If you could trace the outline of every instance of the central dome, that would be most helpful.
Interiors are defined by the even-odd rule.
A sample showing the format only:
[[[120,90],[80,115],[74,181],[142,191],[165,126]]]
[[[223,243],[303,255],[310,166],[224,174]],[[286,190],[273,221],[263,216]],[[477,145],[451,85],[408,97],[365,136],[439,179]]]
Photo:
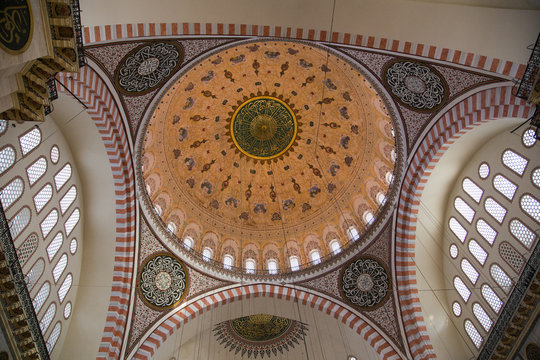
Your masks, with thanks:
[[[212,249],[214,259],[221,261],[226,253],[234,254],[234,265],[243,267],[246,256],[256,259],[258,269],[266,269],[267,259],[275,259],[279,268],[289,267],[288,256],[295,254],[301,264],[311,261],[309,253],[315,249],[322,256],[332,253],[327,241],[335,239],[342,245],[351,239],[351,231],[361,233],[366,221],[362,214],[367,212],[375,214],[380,205],[377,196],[386,194],[389,186],[388,176],[394,169],[392,154],[395,145],[390,117],[381,98],[373,86],[356,67],[330,50],[309,43],[269,39],[223,46],[207,55],[191,66],[178,73],[169,88],[164,91],[143,129],[145,136],[142,146],[143,175],[152,203],[163,222],[180,240],[187,236],[193,239],[195,250]]]

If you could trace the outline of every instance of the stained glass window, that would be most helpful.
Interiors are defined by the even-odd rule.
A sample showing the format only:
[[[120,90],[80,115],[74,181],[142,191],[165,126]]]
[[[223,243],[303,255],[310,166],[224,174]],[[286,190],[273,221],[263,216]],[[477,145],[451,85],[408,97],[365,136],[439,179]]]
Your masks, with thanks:
[[[455,316],[460,316],[462,311],[461,306],[458,302],[453,302],[452,308]]]
[[[299,261],[297,256],[292,256],[289,258],[290,266],[290,267],[292,271],[296,271],[300,269],[299,266]]]
[[[50,153],[50,157],[53,164],[55,164],[58,162],[59,158],[59,150],[57,146],[55,144],[51,149]]]

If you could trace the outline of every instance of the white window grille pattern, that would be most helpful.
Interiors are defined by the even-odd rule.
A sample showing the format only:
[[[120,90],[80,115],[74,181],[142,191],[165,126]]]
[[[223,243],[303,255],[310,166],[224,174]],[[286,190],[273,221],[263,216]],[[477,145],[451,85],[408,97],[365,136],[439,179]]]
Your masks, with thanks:
[[[460,316],[462,311],[461,306],[458,302],[453,302],[452,306],[453,312],[455,316]]]
[[[475,215],[475,211],[460,197],[456,197],[455,201],[454,202],[454,206],[459,213],[470,223],[472,223],[472,221]]]
[[[466,302],[468,301],[471,294],[470,290],[469,289],[465,284],[460,277],[455,277],[454,280],[454,286],[457,291],[464,301]]]
[[[70,252],[71,254],[75,254],[76,250],[77,250],[77,246],[78,246],[76,238],[73,238],[70,243]]]
[[[507,150],[503,152],[502,160],[503,164],[510,169],[519,175],[523,175],[523,174],[528,163],[528,160],[523,157],[515,152],[511,150]]]
[[[32,185],[38,181],[45,173],[47,169],[47,162],[45,158],[44,157],[40,157],[29,167],[27,169],[27,174],[30,185]]]
[[[482,163],[479,167],[478,171],[480,178],[484,179],[488,177],[490,172],[490,168],[488,164],[486,163]]]
[[[37,282],[41,276],[44,270],[45,265],[44,260],[41,258],[36,261],[36,262],[27,274],[26,273],[25,280],[28,291],[31,291],[34,286]]]
[[[518,219],[514,219],[510,222],[509,226],[511,234],[526,247],[530,249],[536,237],[535,233],[531,230]]]
[[[70,188],[62,198],[60,201],[60,205],[61,213],[64,214],[72,203],[73,203],[77,196],[77,190],[75,186],[76,185],[74,185],[70,187]]]
[[[507,293],[509,292],[512,286],[512,281],[511,279],[501,267],[496,264],[492,264],[490,268],[490,273],[492,277],[499,286]]]
[[[485,202],[484,205],[485,209],[497,222],[501,223],[503,222],[507,212],[506,208],[502,206],[499,202],[490,197],[488,197]]]
[[[64,318],[67,319],[71,314],[72,305],[71,302],[67,302],[64,308]]]
[[[540,187],[540,168],[536,168],[532,173],[532,178],[533,184],[537,186],[538,187]]]
[[[57,146],[55,145],[51,148],[50,155],[50,156],[52,163],[56,164],[58,162],[59,158],[59,150]]]
[[[517,189],[517,186],[505,177],[502,175],[497,174],[493,179],[493,185],[495,189],[509,200],[511,201],[513,198]]]
[[[470,320],[466,320],[464,324],[466,332],[469,337],[476,347],[477,348],[479,349],[483,341],[483,340],[480,334],[477,329]]]
[[[357,229],[353,226],[350,226],[347,230],[347,235],[348,235],[350,240],[354,241],[358,240],[360,236]]]
[[[68,274],[60,287],[58,291],[58,295],[60,303],[62,303],[70,289],[72,284],[72,275],[70,274]]]
[[[497,233],[485,220],[481,219],[479,219],[476,224],[476,228],[478,232],[489,244],[493,245],[495,239],[497,235]]]
[[[64,238],[62,232],[58,232],[51,242],[50,243],[47,248],[47,252],[49,261],[51,261],[57,253],[60,248],[62,245]]]
[[[335,239],[331,241],[330,244],[331,249],[334,255],[339,254],[337,253],[341,252],[341,248],[339,243],[337,239]]]
[[[23,181],[19,178],[15,178],[3,188],[0,192],[0,200],[2,204],[4,211],[10,206],[22,195],[23,189]]]
[[[9,221],[9,225],[11,236],[14,241],[18,235],[25,229],[29,222],[30,218],[30,211],[28,207],[24,207]]]
[[[363,218],[366,224],[372,224],[374,220],[374,216],[370,211],[366,211],[363,215]]]
[[[508,242],[505,241],[500,244],[499,249],[499,253],[502,258],[512,267],[515,272],[519,274],[525,262],[525,260],[521,254]]]
[[[255,269],[256,265],[255,260],[248,258],[247,260],[246,258],[245,267],[246,273],[253,274],[255,273]]]
[[[41,308],[45,302],[49,295],[50,291],[50,286],[49,282],[45,282],[41,287],[37,294],[36,295],[33,299],[33,306],[36,314],[38,314]]]
[[[484,284],[483,286],[482,284],[481,292],[483,297],[487,302],[493,310],[495,313],[499,313],[500,310],[503,304],[503,302],[489,285]]]
[[[63,254],[53,269],[52,274],[53,274],[54,282],[57,283],[59,279],[67,267],[68,259],[66,254]]]
[[[535,198],[530,195],[526,194],[521,197],[520,203],[521,209],[538,222],[540,223],[540,202]]]
[[[40,322],[40,328],[43,335],[47,330],[51,323],[56,313],[56,305],[53,301],[49,306],[46,312]]]
[[[21,149],[23,156],[30,152],[33,149],[39,145],[41,141],[41,131],[37,128],[35,128],[28,132],[24,135],[19,138],[19,141]]]
[[[477,303],[473,303],[473,312],[475,316],[482,326],[486,332],[490,332],[489,331],[493,323],[493,321],[489,316],[481,305]]]
[[[7,120],[0,120],[0,134],[2,134],[7,128]]]
[[[212,258],[212,253],[213,255],[212,249],[208,248],[210,247],[205,247],[202,254],[203,256],[203,260],[208,261]]]
[[[232,256],[228,254],[226,254],[223,259],[223,262],[224,268],[229,269],[231,269],[233,265],[234,260]]]
[[[450,253],[451,257],[455,259],[458,256],[459,252],[458,247],[454,244],[453,243],[450,247]]]
[[[467,231],[458,221],[458,220],[453,217],[451,217],[449,221],[449,226],[451,230],[462,243],[464,242],[467,235]]]
[[[49,213],[46,218],[42,221],[41,225],[41,229],[43,237],[45,239],[52,229],[56,224],[58,220],[58,213],[56,209],[52,209]]]
[[[28,259],[29,259],[36,249],[38,244],[38,239],[37,235],[33,233],[29,236],[17,250],[17,255],[21,266],[24,266]]]
[[[269,259],[267,263],[268,270],[269,274],[277,274],[277,263],[275,259]]]
[[[383,205],[385,203],[386,199],[385,195],[383,193],[379,192],[376,196],[376,201],[377,199],[378,204]]]
[[[175,234],[177,230],[177,228],[175,224],[171,222],[170,221],[167,225],[167,229],[173,234]]]
[[[71,170],[71,166],[68,162],[54,177],[55,185],[57,191],[59,191],[65,184],[69,179],[71,176],[72,168]]]
[[[319,264],[321,262],[320,255],[319,251],[315,249],[310,252],[311,261],[315,264]]]
[[[80,213],[78,208],[72,212],[72,213],[66,221],[64,225],[66,234],[67,235],[69,236],[78,222],[80,217]]]
[[[526,147],[530,147],[534,145],[536,143],[535,132],[533,129],[527,129],[523,134],[522,139],[523,143]]]
[[[478,280],[479,274],[472,264],[466,259],[462,259],[461,264],[461,268],[462,270],[472,283],[473,285],[476,284],[477,280]]]
[[[51,353],[60,335],[61,331],[61,323],[57,322],[50,335],[46,343],[46,346],[49,353]]]
[[[33,198],[36,210],[39,213],[51,199],[53,191],[52,187],[50,184],[46,184]]]
[[[478,262],[482,265],[484,265],[486,260],[488,256],[488,254],[484,249],[476,240],[473,239],[469,241],[468,247],[470,252]]]
[[[483,194],[483,190],[471,180],[469,178],[465,178],[462,183],[462,187],[465,192],[475,201],[478,203],[480,203],[481,198]]]
[[[10,146],[6,146],[0,150],[0,174],[1,174],[14,164],[15,158],[16,157],[14,148]]]
[[[389,184],[391,184],[393,181],[393,174],[391,172],[387,172],[385,175],[386,182]]]
[[[300,269],[299,264],[299,260],[297,256],[292,256],[289,258],[290,266],[290,267],[292,271],[296,271]]]
[[[191,237],[187,236],[186,236],[183,241],[184,245],[187,249],[191,249],[193,246],[193,239]]]

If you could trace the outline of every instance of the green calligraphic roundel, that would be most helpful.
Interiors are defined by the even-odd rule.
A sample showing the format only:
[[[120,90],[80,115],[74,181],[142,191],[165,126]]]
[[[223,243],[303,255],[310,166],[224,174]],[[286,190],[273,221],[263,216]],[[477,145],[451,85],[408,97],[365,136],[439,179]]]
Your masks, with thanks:
[[[15,54],[20,53],[26,50],[31,41],[31,37],[33,28],[32,15],[31,8],[28,0],[2,0],[0,3],[0,47],[10,53]]]
[[[296,138],[298,127],[297,121],[293,111],[285,102],[277,98],[266,96],[258,96],[250,99],[241,104],[233,114],[231,124],[231,134],[233,142],[240,151],[246,155],[255,159],[268,160],[279,156],[285,153],[293,144]]]

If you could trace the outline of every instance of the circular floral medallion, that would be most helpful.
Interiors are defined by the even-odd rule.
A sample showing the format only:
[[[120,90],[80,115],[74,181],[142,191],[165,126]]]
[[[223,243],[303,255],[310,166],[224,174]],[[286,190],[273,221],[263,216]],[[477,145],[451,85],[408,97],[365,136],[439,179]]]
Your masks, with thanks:
[[[287,151],[293,144],[296,139],[298,127],[295,114],[289,105],[285,102],[277,98],[268,96],[258,96],[248,100],[243,103],[235,110],[230,123],[230,133],[233,141],[238,150],[250,157],[262,160],[267,160],[278,157]]]
[[[188,281],[187,272],[183,264],[174,257],[167,254],[159,254],[148,259],[143,265],[140,275],[140,293],[146,303],[156,308],[165,309],[173,307],[181,301],[188,287]]]
[[[182,59],[182,53],[181,48],[177,44],[170,42],[157,42],[147,45],[143,45],[136,48],[126,55],[117,69],[115,75],[118,86],[121,91],[128,94],[133,93],[139,94],[151,91],[168,79],[180,66]]]
[[[382,265],[377,261],[371,258],[361,258],[355,260],[345,267],[341,277],[341,289],[344,296],[353,304],[359,307],[366,308],[371,308],[382,302],[386,297],[390,290],[390,282],[388,274]]]
[[[443,104],[446,99],[447,95],[446,87],[441,75],[436,70],[429,66],[418,62],[408,61],[398,61],[390,64],[383,73],[384,79],[391,92],[405,105],[416,110],[432,110],[437,108]]]

